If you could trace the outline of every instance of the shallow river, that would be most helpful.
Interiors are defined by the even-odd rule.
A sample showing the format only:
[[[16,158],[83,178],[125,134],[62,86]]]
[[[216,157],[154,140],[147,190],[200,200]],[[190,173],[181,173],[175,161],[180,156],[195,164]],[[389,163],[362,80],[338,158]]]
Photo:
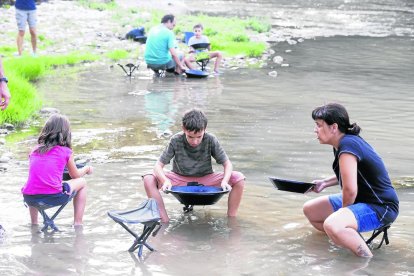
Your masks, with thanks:
[[[0,223],[7,230],[0,241],[0,270],[2,275],[127,275],[326,275],[330,273],[354,275],[414,275],[414,243],[412,239],[414,208],[413,170],[414,124],[413,118],[414,88],[414,37],[403,35],[332,36],[324,35],[293,45],[283,41],[274,45],[274,49],[290,66],[260,69],[224,69],[221,75],[200,80],[172,77],[156,80],[143,66],[130,81],[117,66],[95,65],[78,70],[64,69],[39,81],[37,85],[45,100],[45,105],[56,107],[69,116],[72,123],[75,154],[88,159],[95,169],[94,175],[88,176],[88,200],[83,231],[76,231],[71,227],[72,209],[67,207],[57,220],[62,232],[47,237],[30,228],[28,210],[24,207],[19,190],[27,178],[27,153],[36,141],[37,129],[15,133],[9,136],[7,146],[14,155],[8,170],[0,175]],[[362,260],[330,243],[325,235],[318,233],[307,223],[301,209],[305,201],[316,196],[287,193],[275,190],[266,177],[273,176],[307,181],[331,175],[332,149],[318,143],[313,132],[314,124],[310,115],[313,108],[331,101],[340,102],[348,108],[352,122],[356,121],[362,128],[362,136],[375,147],[386,163],[400,198],[400,215],[389,231],[390,244],[374,251],[374,259]],[[143,261],[126,252],[134,239],[107,216],[106,211],[132,209],[146,198],[140,175],[151,169],[171,134],[179,131],[181,114],[190,107],[203,108],[209,119],[208,130],[218,137],[237,170],[242,171],[248,179],[238,218],[229,221],[226,216],[227,195],[215,205],[195,208],[193,213],[184,215],[180,203],[170,195],[163,195],[172,221],[148,242],[157,250],[152,253],[144,249]],[[338,192],[338,188],[329,188],[323,194]],[[279,72],[276,78],[267,75],[272,70]]]

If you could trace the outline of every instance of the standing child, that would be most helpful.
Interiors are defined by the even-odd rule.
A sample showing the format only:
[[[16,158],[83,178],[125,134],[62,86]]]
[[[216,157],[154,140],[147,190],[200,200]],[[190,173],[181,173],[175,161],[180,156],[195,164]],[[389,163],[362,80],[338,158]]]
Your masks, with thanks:
[[[201,110],[193,109],[184,114],[182,121],[182,131],[174,135],[155,165],[153,174],[148,174],[143,176],[144,186],[148,197],[156,199],[159,209],[162,222],[168,222],[169,220],[159,189],[163,191],[169,189],[173,186],[185,186],[189,182],[198,182],[210,186],[221,186],[223,190],[230,190],[228,201],[228,209],[227,213],[229,217],[235,217],[240,204],[241,199],[245,182],[245,178],[243,174],[233,170],[233,166],[225,152],[214,135],[206,132],[207,122],[207,118]],[[224,172],[213,172],[211,156],[215,159],[217,163],[223,165]],[[164,164],[169,164],[173,158],[172,171],[163,172]]]
[[[58,114],[54,114],[46,122],[38,138],[38,144],[29,155],[29,175],[26,184],[22,189],[23,196],[44,195],[49,196],[44,200],[48,200],[51,205],[60,205],[68,201],[70,194],[75,190],[77,193],[73,200],[74,210],[74,226],[82,225],[82,221],[86,202],[86,180],[81,177],[86,174],[90,174],[94,171],[91,166],[86,166],[81,169],[77,169],[71,147],[71,136],[70,123],[66,117]],[[38,214],[37,209],[33,207],[29,207],[32,224],[38,224]],[[62,183],[63,173],[66,165],[72,179]]]
[[[215,51],[211,52],[211,48],[209,40],[207,36],[203,35],[203,28],[202,24],[198,24],[193,27],[193,31],[195,35],[190,38],[188,42],[188,45],[190,49],[190,54],[191,54],[186,61],[186,65],[192,62],[195,62],[197,58],[197,54],[207,53],[210,59],[212,58],[216,58],[214,66],[214,72],[218,74],[219,72],[219,67],[222,59],[222,55],[220,51]],[[205,46],[204,50],[200,50],[197,46],[197,44],[205,44]],[[204,52],[207,51],[209,52]]]

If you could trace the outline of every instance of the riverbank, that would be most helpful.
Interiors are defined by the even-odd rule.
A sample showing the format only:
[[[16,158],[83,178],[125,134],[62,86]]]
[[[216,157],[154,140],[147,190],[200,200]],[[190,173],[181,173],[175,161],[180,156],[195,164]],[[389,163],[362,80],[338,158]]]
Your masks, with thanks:
[[[142,61],[145,45],[125,39],[125,34],[132,29],[137,27],[142,20],[147,21],[147,29],[158,22],[159,18],[163,13],[174,13],[178,19],[178,25],[176,29],[186,24],[181,30],[185,30],[191,26],[195,16],[187,14],[195,12],[181,1],[161,1],[157,7],[157,14],[150,11],[155,7],[151,1],[139,1],[135,3],[124,0],[120,0],[108,4],[102,3],[98,6],[88,5],[88,2],[72,1],[54,1],[42,2],[37,6],[38,25],[37,29],[38,37],[38,59],[45,57],[59,57],[71,54],[76,51],[77,53],[96,56],[110,67],[115,65],[120,58],[125,62],[131,62],[135,63],[137,59]],[[1,29],[6,31],[0,33],[0,54],[4,57],[6,70],[12,78],[11,69],[7,70],[7,63],[14,64],[13,60],[18,58],[14,56],[17,51],[15,44],[16,32],[15,11],[14,7],[4,6],[0,8],[0,12],[5,19],[1,24]],[[249,54],[241,54],[234,56],[225,55],[222,66],[225,70],[230,68],[234,70],[240,68],[253,67],[257,68],[265,66],[272,52],[260,50],[260,57],[249,57]],[[9,158],[1,157],[9,154],[4,152],[5,136],[17,129],[13,119],[13,125],[8,120],[0,120],[0,164],[6,163]],[[254,44],[266,43],[266,33],[252,31],[247,34],[241,33],[238,28],[234,33],[236,39],[245,39],[249,35]],[[28,31],[25,36],[23,56],[29,57],[31,52],[30,37]],[[209,21],[211,25],[218,23],[207,16],[202,16],[202,20]],[[18,102],[13,93],[17,93],[10,83],[13,100],[13,104]],[[231,28],[232,23],[223,17],[223,25]],[[35,87],[28,83],[34,80],[28,78],[27,83],[36,96]],[[19,119],[20,127],[27,124],[26,119]],[[215,28],[219,30],[229,29],[217,24]],[[22,107],[25,112],[30,112],[28,119],[32,116],[30,109]],[[115,51],[121,52],[121,57],[116,57]],[[147,70],[144,65],[138,70]],[[257,21],[251,21],[251,26],[255,25]],[[231,45],[236,49],[241,47]],[[20,117],[22,112],[17,111]],[[2,125],[1,121],[8,123]],[[12,109],[9,105],[8,112]],[[15,65],[10,65],[15,69]]]

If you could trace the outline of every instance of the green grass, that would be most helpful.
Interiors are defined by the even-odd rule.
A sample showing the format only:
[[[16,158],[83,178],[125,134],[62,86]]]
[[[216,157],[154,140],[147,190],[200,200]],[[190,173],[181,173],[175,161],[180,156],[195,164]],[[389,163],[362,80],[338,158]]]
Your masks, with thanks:
[[[13,54],[15,52],[17,52],[17,48],[16,46],[12,47],[13,46],[3,45],[5,46],[0,46],[0,54],[4,55],[5,56],[9,56]]]
[[[204,28],[204,35],[208,36],[211,43],[211,51],[221,50],[225,55],[232,56],[243,55],[251,57],[258,57],[262,55],[266,49],[266,44],[263,42],[254,42],[250,40],[250,35],[267,32],[270,30],[271,26],[266,19],[252,18],[242,19],[234,17],[229,18],[225,17],[208,16],[203,14],[194,14],[196,15],[177,16],[177,24],[174,31],[178,38],[183,38],[186,31],[192,31],[195,24],[201,23]],[[141,16],[131,11],[129,16],[122,15],[120,12],[113,18],[120,20],[124,20],[121,18],[128,18],[129,22],[121,23],[127,25],[133,22],[133,26],[144,26],[147,32],[154,26],[158,25],[164,13],[157,11],[141,11],[150,13],[150,16]]]
[[[115,1],[111,0],[107,2],[103,2],[86,0],[79,0],[78,2],[83,6],[88,8],[97,10],[101,11],[108,10],[113,10],[117,8],[118,7]]]
[[[106,53],[106,56],[112,60],[117,61],[123,59],[128,58],[130,53],[127,51],[122,49],[119,49]]]
[[[0,112],[0,125],[7,122],[17,125],[26,121],[34,115],[36,111],[41,108],[42,100],[39,96],[32,82],[47,73],[53,68],[57,66],[67,65],[71,65],[85,61],[92,61],[98,59],[96,55],[73,53],[68,55],[58,56],[49,56],[33,57],[25,56],[18,58],[7,58],[3,60],[4,69],[9,79],[8,85],[12,98],[8,108],[2,112]]]

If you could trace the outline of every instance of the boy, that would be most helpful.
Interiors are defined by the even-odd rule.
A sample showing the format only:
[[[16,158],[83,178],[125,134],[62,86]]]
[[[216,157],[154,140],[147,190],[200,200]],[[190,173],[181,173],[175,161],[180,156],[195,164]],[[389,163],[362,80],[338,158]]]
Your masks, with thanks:
[[[210,52],[211,49],[209,40],[207,36],[203,35],[203,26],[200,24],[198,24],[193,27],[193,31],[195,35],[190,38],[188,42],[188,45],[190,49],[190,54],[196,54],[194,55],[190,55],[188,59],[187,57],[186,64],[196,61],[196,57],[197,53],[203,52],[193,47],[197,44],[203,43],[208,44],[207,48],[205,49],[206,51],[207,49],[209,58],[216,58],[214,66],[214,71],[217,75],[219,73],[218,69],[220,65],[222,58],[222,54],[218,51]]]
[[[169,221],[169,219],[159,190],[165,191],[173,186],[185,186],[189,182],[196,181],[205,185],[212,186],[220,186],[225,190],[230,190],[228,201],[228,209],[227,213],[229,217],[235,217],[242,197],[245,180],[244,174],[233,170],[233,166],[225,152],[214,135],[206,132],[207,122],[207,118],[201,110],[193,109],[184,114],[182,121],[182,131],[174,135],[155,165],[153,174],[148,174],[143,176],[144,186],[148,197],[156,200],[160,211],[161,221],[165,223]],[[213,172],[211,156],[215,159],[217,163],[223,165],[224,172]],[[169,163],[173,159],[172,171],[163,172],[164,165]]]

